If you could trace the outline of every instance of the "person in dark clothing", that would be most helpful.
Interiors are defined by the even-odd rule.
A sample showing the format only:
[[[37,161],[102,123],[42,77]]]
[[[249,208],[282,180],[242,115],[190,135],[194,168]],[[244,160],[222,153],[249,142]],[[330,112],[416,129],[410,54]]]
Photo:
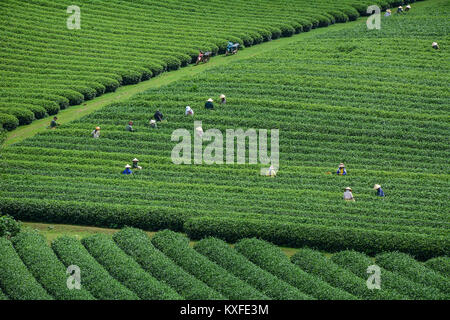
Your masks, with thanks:
[[[50,124],[50,128],[52,129],[57,127],[58,126],[60,125],[56,122],[57,119],[59,119],[55,116],[51,122]]]
[[[399,6],[397,10],[397,14],[403,13],[403,9],[402,6]]]
[[[211,97],[210,100],[209,98],[205,104],[205,108],[208,109],[214,109],[213,100]]]
[[[375,184],[374,189],[375,191],[376,189],[376,195],[380,197],[384,197],[385,195],[380,185],[379,184]]]
[[[134,131],[133,127],[131,126],[133,126],[133,122],[131,120],[126,127],[126,130],[132,132]]]
[[[163,114],[158,110],[157,110],[154,115],[155,120],[161,122],[163,119]]]

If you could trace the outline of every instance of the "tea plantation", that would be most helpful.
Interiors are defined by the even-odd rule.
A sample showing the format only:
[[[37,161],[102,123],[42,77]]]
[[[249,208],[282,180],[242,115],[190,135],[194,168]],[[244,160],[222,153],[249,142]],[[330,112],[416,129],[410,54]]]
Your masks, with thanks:
[[[35,233],[23,232],[9,239],[0,238],[0,298],[17,299],[108,299],[356,300],[449,299],[449,194],[450,47],[450,2],[442,0],[413,1],[411,10],[397,15],[395,6],[411,2],[392,0],[362,1],[351,0],[227,1],[212,0],[206,7],[194,0],[146,1],[85,1],[81,7],[81,30],[67,30],[65,3],[33,0],[25,2],[8,0],[0,3],[0,42],[4,49],[0,54],[0,122],[7,131],[129,84],[134,84],[181,67],[192,68],[199,49],[223,55],[228,41],[238,42],[246,47],[292,35],[288,44],[212,68],[170,84],[109,105],[55,129],[40,130],[39,134],[0,150],[0,212],[24,221],[59,223],[122,229],[111,238],[100,234],[81,239],[62,237],[47,245],[45,239]],[[245,146],[245,164],[225,157],[227,129],[259,132],[259,146],[265,143],[260,130],[268,130],[267,149],[273,151],[274,132],[279,131],[279,167],[275,178],[262,175],[264,152],[258,151],[257,163],[249,163],[252,149]],[[203,145],[190,147],[184,164],[174,164],[175,132],[186,131],[193,143],[199,139],[195,129],[200,121],[204,132]],[[381,29],[368,30],[364,17],[368,4],[392,9],[392,16],[381,15]],[[87,273],[80,290],[66,291],[66,267],[76,265]],[[369,290],[366,285],[368,265],[379,265],[384,278],[382,290]],[[125,176],[121,171],[136,157],[142,169]],[[154,128],[148,124],[157,109],[166,118]],[[289,259],[276,245],[301,249]],[[216,163],[193,160],[198,154],[213,154]],[[343,201],[344,188],[351,187],[355,201]],[[335,174],[339,164],[345,162],[347,175]],[[374,185],[381,184],[386,196],[376,196]],[[214,110],[203,107],[208,98],[214,99]],[[91,132],[97,126],[101,127],[99,139],[93,138]],[[185,106],[193,107],[194,116],[185,116]],[[142,230],[159,232],[150,239]],[[220,94],[226,95],[226,104],[218,104]],[[133,133],[124,129],[133,120]],[[190,247],[188,238],[200,241]],[[431,48],[434,41],[439,42],[440,49]],[[35,28],[26,27],[34,18]]]
[[[241,240],[233,247],[216,238],[206,238],[198,242],[192,247],[185,236],[168,230],[161,231],[151,238],[140,229],[125,228],[110,237],[99,234],[78,240],[72,237],[62,237],[54,240],[49,247],[44,237],[35,232],[21,232],[10,240],[0,237],[0,298],[7,299],[69,300],[124,299],[178,300],[182,299],[195,300],[318,300],[396,300],[449,299],[449,274],[444,274],[406,254],[394,252],[377,256],[375,262],[381,264],[384,281],[381,290],[368,290],[366,282],[366,266],[373,264],[373,260],[364,254],[348,250],[337,253],[330,258],[315,250],[302,249],[289,259],[277,246],[255,238]],[[66,267],[75,264],[80,268],[80,290],[67,290]]]

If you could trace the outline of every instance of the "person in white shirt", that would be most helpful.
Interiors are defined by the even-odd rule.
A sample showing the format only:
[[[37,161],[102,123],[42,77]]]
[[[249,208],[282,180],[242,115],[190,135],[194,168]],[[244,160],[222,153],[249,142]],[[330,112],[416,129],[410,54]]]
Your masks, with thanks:
[[[200,138],[202,137],[204,132],[203,131],[202,127],[197,127],[195,130],[197,134]]]
[[[273,166],[272,164],[269,168],[268,173],[267,175],[272,177],[276,177],[276,171]]]
[[[186,106],[185,112],[185,116],[193,116],[194,114],[194,112],[190,106]]]
[[[350,187],[346,187],[348,188],[345,188],[345,191],[343,197],[345,201],[355,201],[355,200],[352,193],[352,189]]]
[[[91,133],[91,134],[93,137],[94,138],[99,138],[100,134],[100,127],[96,127]]]

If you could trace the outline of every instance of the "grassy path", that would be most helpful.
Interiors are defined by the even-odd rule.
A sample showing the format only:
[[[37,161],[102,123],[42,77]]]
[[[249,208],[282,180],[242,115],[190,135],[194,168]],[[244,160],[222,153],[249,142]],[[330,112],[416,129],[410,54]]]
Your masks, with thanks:
[[[312,30],[310,32],[297,34],[291,37],[283,38],[260,44],[247,48],[241,51],[236,55],[226,57],[222,55],[214,57],[206,64],[196,66],[190,65],[175,71],[167,72],[149,80],[141,82],[135,85],[129,85],[120,87],[114,92],[105,94],[79,105],[70,107],[58,113],[58,123],[63,124],[78,119],[112,103],[125,101],[134,95],[150,89],[158,88],[184,78],[191,77],[208,69],[228,64],[234,61],[242,60],[274,50],[294,42],[301,41],[305,41],[310,37],[330,30],[337,30],[347,28],[358,23],[365,23],[367,18],[362,17],[355,21],[347,23],[335,24],[331,26]],[[50,117],[37,120],[28,125],[21,126],[7,134],[7,139],[3,142],[3,146],[7,146],[21,141],[47,129],[50,122]]]

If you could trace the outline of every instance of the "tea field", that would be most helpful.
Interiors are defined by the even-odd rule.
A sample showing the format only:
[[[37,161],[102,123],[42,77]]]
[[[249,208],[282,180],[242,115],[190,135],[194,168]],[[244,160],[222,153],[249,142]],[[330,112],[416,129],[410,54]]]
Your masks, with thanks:
[[[136,96],[124,103],[116,103],[54,130],[49,130],[2,150],[1,173],[0,210],[21,220],[117,228],[131,226],[153,231],[167,228],[186,232],[193,240],[213,236],[230,242],[256,237],[284,246],[313,248],[333,252],[350,249],[372,255],[390,251],[406,252],[421,260],[449,254],[449,236],[448,194],[449,188],[449,91],[449,54],[444,48],[448,45],[448,1],[435,0],[418,3],[410,13],[381,18],[381,30],[368,30],[363,19],[335,31],[305,34],[280,49],[208,70],[196,76]],[[176,143],[170,140],[173,131],[182,128],[194,133],[194,121],[202,121],[204,131],[213,128],[225,133],[227,129],[279,129],[280,167],[276,179],[259,175],[262,164],[175,165],[170,155]],[[220,94],[227,94],[227,104],[208,111],[202,106],[209,97],[217,99]],[[121,175],[122,168],[137,156],[143,169],[130,176]],[[158,108],[168,118],[155,129],[149,127],[148,122]],[[356,202],[346,202],[341,199],[346,186],[352,187]],[[335,173],[340,162],[347,164],[348,175],[338,177]],[[377,197],[372,189],[375,183],[381,184],[386,194],[384,198]],[[101,126],[101,137],[95,140],[89,135],[95,126]],[[186,104],[195,110],[194,118],[183,115]],[[134,121],[135,132],[124,131],[129,120]],[[440,42],[441,50],[431,49],[432,41]],[[342,1],[343,6],[355,1]]]
[[[449,298],[449,257],[433,258],[424,263],[416,261],[409,255],[396,252],[380,254],[373,259],[364,254],[349,250],[339,252],[328,258],[319,251],[303,248],[289,259],[277,246],[255,238],[241,240],[233,247],[218,238],[204,238],[192,247],[184,235],[167,230],[158,232],[151,238],[140,229],[125,228],[113,235],[95,234],[79,240],[73,237],[64,236],[54,240],[50,247],[43,236],[36,232],[24,231],[9,239],[0,238],[0,299],[31,300],[93,300],[97,299],[106,300],[181,300],[318,300],[425,300],[443,300]],[[368,290],[366,282],[366,268],[375,262],[380,266],[383,278],[382,287],[378,290]],[[78,265],[80,290],[68,290],[66,268],[71,265]],[[440,259],[438,269],[435,265],[436,259]]]
[[[304,0],[275,1],[265,0],[255,2],[242,0],[230,0],[225,3],[219,0],[208,1],[207,5],[198,0],[112,1],[89,0],[78,3],[79,13],[79,25],[70,6],[77,4],[65,1],[37,0],[24,1],[16,0],[6,0],[0,2],[0,44],[2,48],[0,55],[0,127],[10,130],[46,116],[55,114],[71,105],[76,105],[108,92],[114,91],[121,85],[134,84],[155,76],[165,71],[174,70],[195,61],[199,50],[210,51],[214,54],[224,53],[228,41],[238,42],[247,47],[261,42],[288,36],[338,22],[354,20],[362,14],[366,14],[366,9],[369,4],[377,3],[384,8],[390,3],[402,3],[398,0],[357,1],[353,0],[341,0],[331,6],[327,0],[314,1]]]

